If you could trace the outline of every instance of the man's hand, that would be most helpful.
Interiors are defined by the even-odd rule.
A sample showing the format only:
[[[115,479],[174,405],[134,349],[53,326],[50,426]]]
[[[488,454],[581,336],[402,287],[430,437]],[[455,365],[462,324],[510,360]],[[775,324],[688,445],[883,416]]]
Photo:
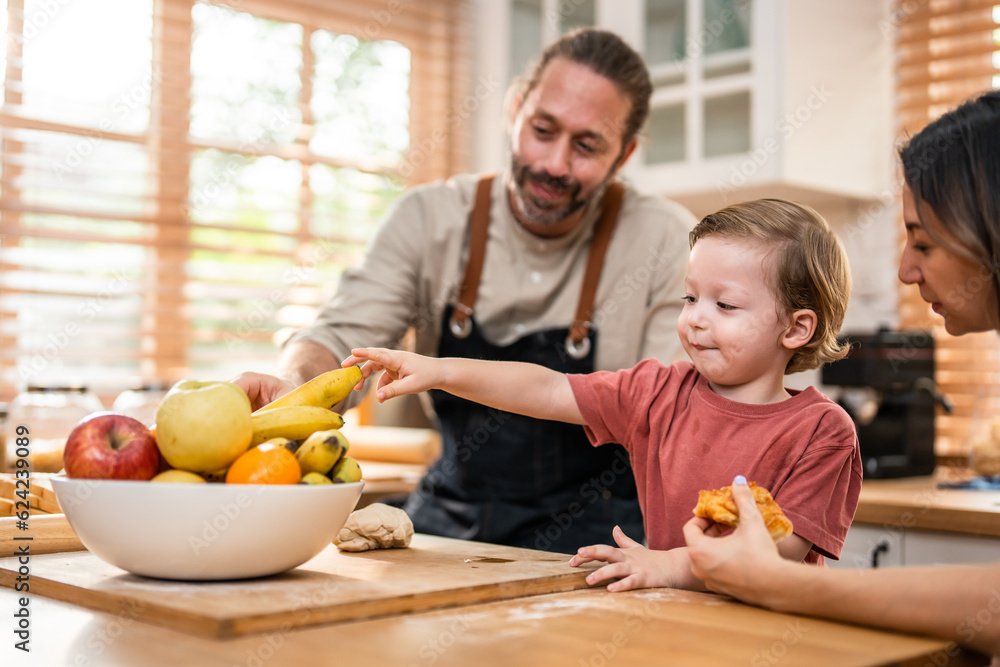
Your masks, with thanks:
[[[431,358],[407,352],[390,350],[383,348],[355,348],[349,357],[342,362],[342,367],[348,367],[362,363],[362,379],[354,389],[361,390],[365,381],[376,371],[386,371],[380,376],[376,391],[376,397],[380,403],[391,398],[407,394],[415,394],[429,389],[442,387],[443,376],[437,372],[444,362],[439,359]]]
[[[707,519],[696,517],[686,523],[683,530],[691,563],[691,572],[706,583],[711,590],[731,595],[747,601],[759,603],[764,595],[776,580],[775,573],[786,564],[769,534],[748,485],[734,480],[732,488],[733,496],[739,510],[739,523],[736,529],[729,534],[721,537],[712,537],[719,533],[717,525]]]
[[[252,372],[244,372],[229,380],[244,390],[250,400],[252,409],[256,410],[289,392],[297,386],[290,381],[282,378],[265,374]]]

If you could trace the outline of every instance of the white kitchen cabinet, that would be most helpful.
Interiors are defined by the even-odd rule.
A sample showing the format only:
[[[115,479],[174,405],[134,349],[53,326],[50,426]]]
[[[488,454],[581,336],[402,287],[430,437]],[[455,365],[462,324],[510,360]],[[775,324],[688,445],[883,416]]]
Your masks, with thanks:
[[[840,560],[827,559],[828,567],[835,568],[868,569],[875,567],[884,567],[899,566],[903,564],[903,530],[891,530],[879,527],[854,524],[849,530],[841,554]]]
[[[905,537],[905,564],[909,566],[955,564],[994,563],[1000,562],[1000,539],[996,538],[927,531],[907,530]]]
[[[854,524],[850,529],[839,561],[828,560],[828,566],[835,568],[867,569],[872,567],[915,566],[957,564],[994,563],[1000,562],[1000,538],[988,537],[894,527],[883,527]]]
[[[543,46],[571,27],[594,24],[618,33],[646,57],[655,85],[647,139],[623,172],[643,190],[671,196],[698,213],[717,209],[726,202],[761,196],[784,196],[811,203],[833,200],[870,202],[887,195],[893,175],[892,88],[892,29],[889,0],[509,0],[497,2],[477,2],[478,71],[507,84]],[[486,171],[506,162],[501,95],[497,95],[479,107],[476,166]]]

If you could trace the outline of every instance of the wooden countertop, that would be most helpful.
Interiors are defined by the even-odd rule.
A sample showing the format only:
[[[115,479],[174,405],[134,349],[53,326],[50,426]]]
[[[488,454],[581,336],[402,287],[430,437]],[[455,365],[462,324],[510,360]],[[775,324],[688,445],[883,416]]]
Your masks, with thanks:
[[[661,589],[609,594],[604,588],[551,594],[351,623],[278,630],[224,640],[203,637],[140,622],[125,607],[116,613],[96,612],[36,596],[31,599],[31,653],[15,652],[10,631],[0,646],[0,663],[35,666],[74,664],[171,666],[183,664],[228,667],[235,664],[256,664],[270,667],[338,664],[353,665],[480,665],[486,667],[517,665],[662,665],[714,667],[748,664],[862,667],[881,665],[920,666],[930,664],[955,667],[987,664],[982,656],[956,651],[947,642],[768,612],[713,595]],[[17,604],[17,593],[0,588],[0,611],[9,620]]]
[[[1000,538],[1000,491],[993,491],[939,488],[939,482],[960,478],[962,473],[943,468],[932,477],[921,477],[864,481],[854,522],[860,524],[941,531]]]
[[[983,656],[956,650],[949,642],[767,611],[715,595],[659,588],[610,594],[603,587],[587,588],[581,571],[565,566],[565,555],[418,535],[410,549],[348,556],[325,553],[285,575],[241,582],[209,583],[164,582],[132,576],[109,566],[98,567],[88,552],[31,555],[29,564],[31,653],[15,651],[14,615],[24,594],[0,586],[0,616],[9,619],[7,637],[0,645],[0,664],[29,665],[82,664],[171,666],[181,664],[217,665],[256,664],[270,667],[330,664],[369,665],[479,665],[495,667],[517,664],[727,666],[737,664],[834,666],[927,665],[962,667],[987,664]],[[239,615],[242,631],[233,620],[225,633],[207,631],[204,618],[196,626],[183,620],[200,616],[215,619]],[[364,613],[332,613],[362,604],[369,604]],[[428,590],[429,577],[443,583]]]

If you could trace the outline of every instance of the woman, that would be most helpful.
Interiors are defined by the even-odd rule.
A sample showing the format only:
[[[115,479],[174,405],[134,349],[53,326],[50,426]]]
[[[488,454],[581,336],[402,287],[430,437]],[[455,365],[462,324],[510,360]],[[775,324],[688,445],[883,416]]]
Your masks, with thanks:
[[[716,530],[706,519],[694,518],[684,528],[694,573],[712,589],[772,609],[948,638],[994,656],[993,664],[1000,667],[1000,565],[866,570],[831,570],[782,560],[761,519],[747,486],[738,482],[732,488],[744,522],[727,537],[712,537]],[[925,127],[899,152],[904,170],[903,210],[907,239],[899,270],[900,281],[918,285],[921,296],[944,319],[946,331],[954,335],[1000,329],[1000,283],[1000,91],[991,91],[963,104]]]

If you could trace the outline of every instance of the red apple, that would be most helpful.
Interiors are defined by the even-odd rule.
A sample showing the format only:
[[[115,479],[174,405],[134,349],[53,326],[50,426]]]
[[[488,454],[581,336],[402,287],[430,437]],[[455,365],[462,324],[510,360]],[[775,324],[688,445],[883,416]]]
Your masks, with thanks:
[[[159,472],[161,462],[159,450],[154,436],[146,426],[132,417],[115,413],[101,412],[85,417],[73,430],[68,437],[64,451],[64,467],[68,476],[75,478],[149,480]]]

